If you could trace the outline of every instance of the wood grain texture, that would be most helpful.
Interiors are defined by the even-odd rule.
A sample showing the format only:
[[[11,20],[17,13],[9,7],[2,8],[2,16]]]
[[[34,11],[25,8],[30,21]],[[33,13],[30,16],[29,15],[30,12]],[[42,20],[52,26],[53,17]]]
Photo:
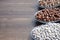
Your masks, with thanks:
[[[36,0],[0,0],[0,40],[31,40],[29,37],[30,31],[34,28],[32,22],[33,17],[35,9],[34,10],[34,6],[36,2]]]

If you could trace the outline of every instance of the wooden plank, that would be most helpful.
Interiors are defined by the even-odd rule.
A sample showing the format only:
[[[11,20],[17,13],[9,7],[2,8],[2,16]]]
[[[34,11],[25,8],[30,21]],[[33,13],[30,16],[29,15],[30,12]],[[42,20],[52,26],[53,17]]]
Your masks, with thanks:
[[[29,35],[31,31],[34,27],[33,28],[33,23],[32,22],[33,16],[35,12],[34,6],[36,2],[36,0],[0,0],[0,40],[31,40],[31,37],[30,39]]]

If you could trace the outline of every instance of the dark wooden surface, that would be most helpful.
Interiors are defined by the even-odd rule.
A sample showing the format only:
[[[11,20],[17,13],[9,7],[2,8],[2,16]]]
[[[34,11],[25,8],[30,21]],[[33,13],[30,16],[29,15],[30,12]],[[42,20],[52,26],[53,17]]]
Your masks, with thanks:
[[[35,12],[36,8],[35,9],[35,5],[37,1],[38,0],[0,0],[0,40],[33,40],[31,39],[30,39],[29,34],[32,29],[33,29],[35,24],[33,24],[32,20],[33,22],[33,16]]]

